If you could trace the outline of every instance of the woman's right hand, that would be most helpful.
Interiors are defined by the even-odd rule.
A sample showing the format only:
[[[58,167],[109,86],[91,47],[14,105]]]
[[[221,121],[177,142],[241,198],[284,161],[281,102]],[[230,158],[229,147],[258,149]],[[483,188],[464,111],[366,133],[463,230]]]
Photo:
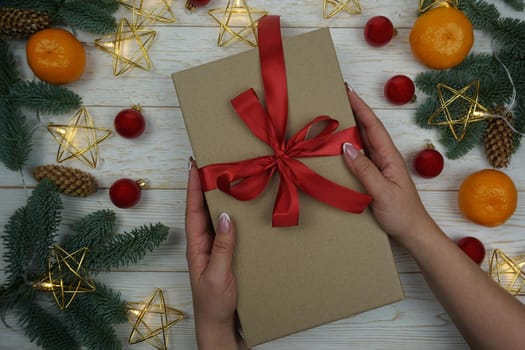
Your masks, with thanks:
[[[423,205],[407,169],[405,161],[393,142],[387,130],[371,109],[353,90],[349,89],[348,94],[360,133],[364,148],[367,152],[370,158],[357,151],[349,142],[343,145],[345,160],[351,172],[363,185],[372,198],[371,208],[377,221],[386,232],[403,243],[407,239],[417,231],[423,233],[422,229],[435,224]]]

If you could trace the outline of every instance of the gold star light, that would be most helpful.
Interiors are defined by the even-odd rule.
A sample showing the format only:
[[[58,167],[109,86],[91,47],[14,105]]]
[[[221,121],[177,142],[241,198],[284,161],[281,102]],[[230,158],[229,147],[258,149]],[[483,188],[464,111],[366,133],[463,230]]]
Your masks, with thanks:
[[[167,23],[171,23],[175,22],[175,16],[171,8],[173,0],[119,0],[120,4],[132,11],[133,17],[132,22],[134,26],[139,27],[154,22]]]
[[[237,39],[251,46],[257,46],[257,41],[256,28],[259,20],[268,14],[268,12],[263,10],[252,9],[247,6],[246,0],[228,0],[226,7],[222,9],[212,9],[208,11],[209,15],[220,25],[220,30],[217,43],[219,47],[222,47]]]
[[[443,6],[448,7],[452,7],[457,8],[458,6],[458,1],[460,0],[420,0],[419,5],[419,12],[421,13],[425,12],[430,9],[435,7],[439,7]]]
[[[145,303],[128,303],[127,305],[129,320],[133,327],[128,342],[134,344],[145,341],[154,347],[159,350],[167,350],[167,330],[185,317],[182,311],[166,306],[165,302],[164,295],[161,289],[157,289],[149,298]]]
[[[152,64],[148,52],[156,37],[156,32],[152,30],[143,29],[135,25],[131,25],[126,18],[122,18],[119,23],[118,28],[116,33],[112,34],[96,39],[94,43],[96,47],[109,54],[113,57],[113,74],[117,76],[121,75],[131,70],[136,67],[148,71],[152,70]]]
[[[488,110],[478,102],[480,80],[476,80],[459,90],[453,88],[441,83],[437,83],[437,89],[439,100],[441,104],[440,108],[433,113],[428,120],[428,125],[448,125],[454,137],[458,141],[462,141],[467,131],[469,124],[487,119],[487,115]],[[445,100],[444,91],[453,94],[448,100]],[[449,110],[454,107],[454,114]],[[445,120],[441,117],[444,113]],[[453,114],[459,115],[459,117],[453,116]]]
[[[525,287],[525,256],[519,256],[512,259],[507,256],[500,249],[495,249],[489,264],[489,275],[502,287],[508,292],[514,295],[525,295],[524,285]]]
[[[81,107],[67,125],[62,125],[49,123],[47,127],[48,131],[59,144],[56,159],[57,163],[61,163],[72,158],[77,158],[92,168],[96,168],[98,160],[98,144],[111,135],[111,131],[104,128],[95,127],[91,116],[85,107]]]
[[[323,0],[323,18],[327,19],[331,18],[335,16],[341,12],[346,12],[350,14],[361,14],[362,11],[359,0]]]
[[[34,287],[41,290],[52,292],[55,300],[60,309],[66,309],[74,300],[78,293],[87,292],[94,292],[96,288],[92,281],[85,277],[87,274],[82,266],[89,248],[82,248],[72,253],[69,253],[59,246],[54,246],[51,252],[51,255],[48,261],[48,270],[45,275],[41,278],[39,282],[35,283]]]

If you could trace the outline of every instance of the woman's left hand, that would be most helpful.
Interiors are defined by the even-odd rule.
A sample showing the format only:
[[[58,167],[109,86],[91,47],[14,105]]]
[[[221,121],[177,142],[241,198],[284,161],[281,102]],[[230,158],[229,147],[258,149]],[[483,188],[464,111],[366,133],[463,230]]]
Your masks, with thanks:
[[[236,318],[237,292],[235,279],[232,270],[232,260],[235,243],[234,228],[229,215],[222,213],[219,219],[218,232],[215,234],[211,225],[211,220],[206,207],[198,173],[193,163],[189,174],[187,195],[186,216],[187,257],[193,298],[197,341],[200,350],[239,349],[245,347],[236,330]]]

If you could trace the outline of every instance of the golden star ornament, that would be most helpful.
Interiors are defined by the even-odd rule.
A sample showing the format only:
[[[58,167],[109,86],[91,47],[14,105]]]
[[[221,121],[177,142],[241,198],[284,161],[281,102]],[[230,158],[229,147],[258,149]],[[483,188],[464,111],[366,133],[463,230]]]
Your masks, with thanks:
[[[132,24],[136,27],[140,27],[154,22],[165,23],[173,23],[176,19],[173,11],[171,8],[173,0],[119,0],[120,4],[124,7],[132,11]]]
[[[361,14],[362,12],[361,6],[359,0],[323,0],[323,19],[329,19],[333,17],[342,12],[346,12],[350,14]]]
[[[487,109],[478,102],[479,96],[479,80],[475,80],[466,86],[458,90],[441,83],[437,83],[437,91],[439,100],[441,105],[430,117],[427,122],[429,125],[440,126],[448,126],[456,141],[462,141],[467,132],[469,124],[481,121],[487,119],[490,115]],[[445,99],[445,94],[451,98]]]
[[[140,302],[128,303],[127,306],[129,321],[133,328],[128,340],[129,344],[135,344],[145,341],[158,350],[168,350],[168,337],[167,330],[184,318],[184,313],[181,311],[166,305],[164,295],[162,289],[156,289],[154,293],[150,296],[146,302]]]
[[[489,266],[489,274],[500,286],[513,295],[525,295],[525,256],[518,256],[511,259],[499,249],[495,249],[492,255]]]
[[[93,168],[96,168],[98,163],[98,145],[112,134],[111,130],[105,128],[95,127],[93,120],[86,107],[81,107],[73,117],[69,123],[65,125],[49,123],[47,129],[54,139],[58,142],[59,146],[56,157],[56,162],[61,163],[70,159],[76,158]]]
[[[58,246],[54,246],[51,252],[51,255],[48,261],[48,271],[33,287],[40,290],[52,292],[55,300],[61,310],[68,308],[79,293],[96,291],[95,285],[87,276],[87,274],[83,267],[88,248],[82,248],[72,253],[70,253]]]
[[[219,9],[212,9],[208,11],[209,15],[219,24],[220,30],[217,42],[219,47],[225,46],[236,40],[238,40],[253,47],[258,45],[256,30],[259,20],[269,13],[264,10],[253,9],[248,6],[246,0],[228,0],[226,7]]]
[[[97,39],[93,42],[95,46],[113,57],[113,62],[112,66],[114,76],[119,76],[130,71],[134,68],[137,68],[148,71],[152,70],[152,62],[149,55],[149,51],[157,35],[155,31],[142,28],[141,26],[130,24],[126,18],[122,18],[119,23],[118,28],[116,32]]]

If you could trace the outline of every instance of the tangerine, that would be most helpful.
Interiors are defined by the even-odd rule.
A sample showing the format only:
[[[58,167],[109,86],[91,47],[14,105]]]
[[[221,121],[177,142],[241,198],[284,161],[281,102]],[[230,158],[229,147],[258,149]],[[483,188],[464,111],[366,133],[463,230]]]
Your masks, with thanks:
[[[416,21],[410,33],[409,40],[413,55],[422,63],[431,68],[440,69],[445,69],[453,67],[459,64],[466,58],[472,47],[474,38],[472,23],[461,11],[453,7],[447,7],[443,6],[431,10],[420,16]]]
[[[464,180],[459,189],[458,196],[458,202],[461,213],[468,219],[478,224],[490,227],[501,225],[509,219],[513,214],[517,206],[517,201],[518,197],[517,190],[511,178],[501,171],[490,169],[486,169],[474,173],[470,175]]]
[[[80,78],[84,71],[86,62],[86,57],[83,45],[70,32],[63,29],[55,28],[49,28],[38,32],[31,36],[27,42],[26,51],[27,61],[34,74],[41,80],[54,84],[65,84],[76,80]]]

